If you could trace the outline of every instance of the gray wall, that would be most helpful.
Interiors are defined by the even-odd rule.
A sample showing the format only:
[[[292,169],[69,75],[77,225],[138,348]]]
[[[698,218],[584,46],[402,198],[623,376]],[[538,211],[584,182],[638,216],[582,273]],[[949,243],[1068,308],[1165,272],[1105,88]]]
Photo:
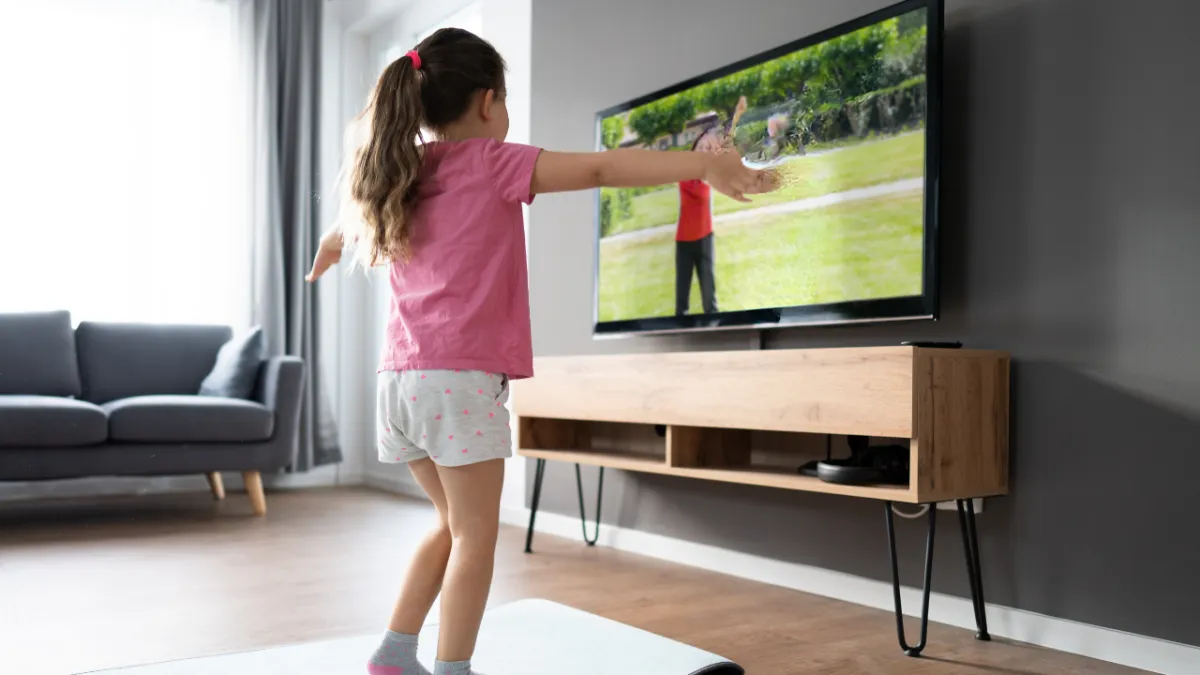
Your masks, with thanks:
[[[947,0],[942,322],[878,327],[796,329],[763,334],[765,348],[891,344],[910,338],[960,339],[971,347],[1008,349],[1013,355],[1012,496],[990,500],[980,521],[987,598],[990,602],[1190,644],[1200,644],[1200,545],[1195,518],[1200,511],[1200,108],[1195,49],[1200,8],[1181,0]],[[535,0],[533,15],[533,143],[555,150],[590,149],[595,111],[889,4],[887,0],[692,2],[681,0]],[[882,508],[875,502],[647,476],[616,475],[606,485],[606,523],[879,579],[888,579]],[[747,334],[594,342],[590,336],[592,277],[592,195],[541,196],[531,211],[530,259],[535,348],[539,355],[750,347]],[[939,534],[935,590],[968,595],[957,522],[946,513]],[[550,464],[542,508],[572,516],[576,510],[570,465]],[[924,528],[905,522],[900,527],[907,582],[916,585]]]

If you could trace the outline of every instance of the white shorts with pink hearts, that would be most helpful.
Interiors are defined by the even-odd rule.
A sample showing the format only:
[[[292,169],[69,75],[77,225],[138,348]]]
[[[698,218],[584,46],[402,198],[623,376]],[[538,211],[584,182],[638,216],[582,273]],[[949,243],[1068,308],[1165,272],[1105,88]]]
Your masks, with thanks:
[[[505,375],[475,371],[430,370],[426,371],[383,371],[378,374],[377,399],[378,446],[380,462],[404,463],[427,456],[441,466],[459,466],[512,456],[510,416],[505,406],[509,393],[508,379]]]

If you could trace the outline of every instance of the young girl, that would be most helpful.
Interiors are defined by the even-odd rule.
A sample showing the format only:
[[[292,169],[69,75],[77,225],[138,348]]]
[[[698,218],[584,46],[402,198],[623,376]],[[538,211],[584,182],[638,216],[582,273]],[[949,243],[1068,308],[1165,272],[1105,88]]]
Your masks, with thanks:
[[[385,69],[360,120],[368,133],[349,170],[346,213],[322,239],[308,280],[315,280],[342,258],[343,241],[353,246],[363,265],[388,265],[392,293],[384,352],[378,375],[379,460],[406,464],[437,510],[438,523],[419,546],[408,569],[384,641],[367,665],[370,675],[428,675],[416,658],[417,636],[438,593],[442,596],[435,675],[467,675],[492,578],[505,458],[512,456],[507,401],[509,380],[533,376],[526,260],[521,206],[539,194],[610,186],[633,187],[703,179],[715,189],[738,199],[773,187],[773,176],[746,168],[736,155],[617,150],[600,153],[556,153],[504,142],[509,123],[505,102],[504,61],[489,43],[464,30],[443,28]],[[433,135],[422,145],[422,129]]]

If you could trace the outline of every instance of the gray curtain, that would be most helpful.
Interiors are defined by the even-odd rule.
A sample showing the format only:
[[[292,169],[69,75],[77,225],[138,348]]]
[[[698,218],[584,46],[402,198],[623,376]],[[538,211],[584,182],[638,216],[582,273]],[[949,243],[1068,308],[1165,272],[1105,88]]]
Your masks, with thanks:
[[[307,375],[297,453],[290,470],[300,472],[342,460],[322,367],[318,342],[319,310],[315,288],[303,279],[314,255],[321,231],[317,197],[321,182],[318,157],[322,22],[324,0],[243,0],[253,65],[252,96],[254,101],[253,158],[254,164],[253,320],[263,327],[270,353],[302,356]]]

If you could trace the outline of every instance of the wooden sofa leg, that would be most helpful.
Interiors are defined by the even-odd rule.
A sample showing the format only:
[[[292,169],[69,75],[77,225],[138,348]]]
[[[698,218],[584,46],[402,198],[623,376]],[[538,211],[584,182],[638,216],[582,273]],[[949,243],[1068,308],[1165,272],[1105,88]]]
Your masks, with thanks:
[[[206,476],[209,486],[215,501],[222,501],[225,497],[225,490],[223,484],[222,477],[219,472],[208,472]]]
[[[261,474],[256,471],[243,472],[244,484],[253,508],[256,515],[261,516],[266,515],[266,503]]]

